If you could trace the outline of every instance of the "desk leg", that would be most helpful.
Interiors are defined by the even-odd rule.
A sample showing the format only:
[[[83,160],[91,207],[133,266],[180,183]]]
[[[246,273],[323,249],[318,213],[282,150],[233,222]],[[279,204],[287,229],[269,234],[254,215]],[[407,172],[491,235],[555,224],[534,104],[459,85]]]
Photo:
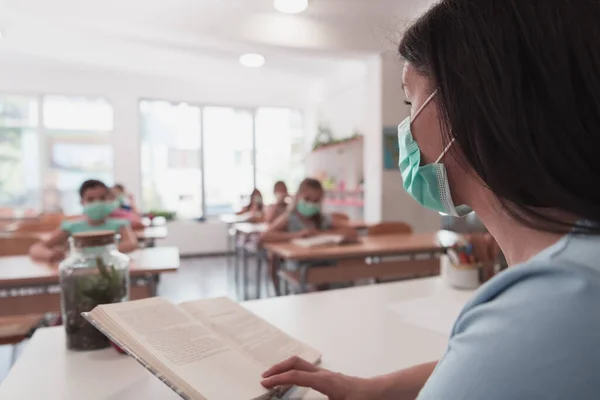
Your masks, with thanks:
[[[278,281],[278,286],[276,287],[277,295],[277,296],[288,295],[289,293],[289,286],[288,281],[284,278],[280,277]]]
[[[148,281],[149,291],[152,296],[157,296],[158,289],[158,284],[160,276],[158,275],[149,275],[147,279]]]
[[[303,266],[300,270],[300,292],[301,294],[306,292],[306,284],[308,268],[307,266]]]
[[[268,270],[270,279],[277,297],[282,294],[280,283],[279,271],[281,262],[281,258],[275,254],[267,253]]]
[[[256,299],[260,299],[261,291],[261,284],[262,278],[261,280],[262,270],[263,252],[260,248],[257,250],[256,257],[257,261],[256,266]]]
[[[234,246],[232,246],[232,241],[231,237],[229,233],[231,226],[231,224],[227,224],[226,229],[226,259],[228,271],[232,265],[234,260],[233,259],[236,255],[231,256],[234,251]]]
[[[248,252],[245,247],[242,247],[241,252],[242,250],[242,299],[243,301],[247,300],[248,290],[247,291],[248,281]]]
[[[233,261],[234,275],[234,283],[235,293],[237,297],[239,294],[239,283],[240,279],[239,275],[240,275],[239,271],[240,267],[239,256],[240,256],[239,252],[239,248],[235,247],[233,257],[234,257]]]

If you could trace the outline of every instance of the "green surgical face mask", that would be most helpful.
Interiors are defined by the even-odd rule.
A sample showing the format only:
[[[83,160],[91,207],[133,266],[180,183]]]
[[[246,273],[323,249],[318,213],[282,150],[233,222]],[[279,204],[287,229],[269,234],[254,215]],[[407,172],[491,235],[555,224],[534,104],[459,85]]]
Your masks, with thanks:
[[[436,95],[437,89],[424,103],[414,116],[406,118],[398,127],[399,150],[399,167],[402,175],[404,188],[418,203],[427,208],[456,217],[463,217],[473,211],[465,205],[454,206],[450,190],[446,168],[441,162],[454,142],[454,138],[434,163],[421,166],[421,153],[418,145],[411,134],[411,125],[423,110],[432,100]]]
[[[98,221],[103,219],[107,217],[117,208],[115,202],[111,201],[112,202],[97,202],[86,204],[83,208],[83,212],[90,220],[94,221]]]
[[[311,217],[315,215],[320,212],[321,208],[320,204],[319,203],[315,203],[309,202],[303,200],[299,200],[297,206],[297,211],[302,215],[306,217]]]

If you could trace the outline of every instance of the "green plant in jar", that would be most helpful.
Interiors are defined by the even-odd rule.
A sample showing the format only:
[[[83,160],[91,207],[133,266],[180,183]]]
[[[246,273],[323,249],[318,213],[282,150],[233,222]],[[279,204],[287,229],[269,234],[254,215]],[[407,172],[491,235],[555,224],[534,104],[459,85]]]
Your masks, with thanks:
[[[118,252],[116,244],[116,235],[112,232],[88,232],[74,235],[71,239],[71,251],[69,257],[62,262],[59,267],[60,274],[62,315],[67,337],[67,348],[74,350],[92,350],[108,347],[110,343],[106,337],[82,317],[81,313],[90,311],[98,305],[127,301],[129,294],[129,258]]]

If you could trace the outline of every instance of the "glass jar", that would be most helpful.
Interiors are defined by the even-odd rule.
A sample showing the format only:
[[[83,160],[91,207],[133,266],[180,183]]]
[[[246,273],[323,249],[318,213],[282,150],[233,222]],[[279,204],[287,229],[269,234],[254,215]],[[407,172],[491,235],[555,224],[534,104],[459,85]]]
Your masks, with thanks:
[[[115,233],[110,231],[101,231],[75,234],[70,238],[70,255],[60,263],[59,268],[61,292],[61,307],[63,323],[66,330],[67,348],[73,350],[93,350],[107,347],[111,344],[105,336],[81,316],[81,312],[88,312],[98,305],[127,301],[129,296],[129,257],[117,251],[117,238]]]

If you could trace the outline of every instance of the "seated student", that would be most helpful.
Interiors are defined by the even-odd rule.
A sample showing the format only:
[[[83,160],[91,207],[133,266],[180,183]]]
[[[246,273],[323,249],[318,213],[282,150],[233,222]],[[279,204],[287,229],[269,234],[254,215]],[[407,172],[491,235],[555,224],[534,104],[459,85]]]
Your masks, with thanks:
[[[255,222],[262,221],[264,208],[262,195],[260,191],[255,188],[252,192],[250,197],[250,201],[248,205],[242,208],[236,215],[240,215],[249,214],[251,218],[250,219]]]
[[[262,242],[275,242],[288,241],[292,239],[318,235],[319,233],[340,234],[349,240],[354,240],[357,236],[356,231],[347,225],[346,221],[333,219],[328,215],[321,213],[321,205],[324,195],[323,187],[319,181],[310,177],[302,181],[294,198],[292,205],[287,211],[276,219],[262,236]]]
[[[132,194],[127,193],[123,185],[121,184],[115,184],[112,189],[112,193],[113,193],[118,203],[118,208],[126,210],[138,214],[138,211]]]
[[[116,203],[109,200],[109,189],[103,182],[96,180],[88,180],[82,184],[79,191],[83,208],[84,218],[77,220],[65,220],[59,229],[52,233],[50,237],[33,245],[30,250],[30,256],[37,260],[55,262],[64,258],[67,240],[72,234],[93,231],[109,230],[120,234],[121,239],[118,247],[120,252],[131,252],[138,248],[137,239],[127,220],[107,218],[116,207]]]
[[[323,187],[319,181],[310,177],[302,181],[294,197],[291,208],[275,220],[261,236],[262,243],[290,241],[294,239],[315,236],[319,234],[342,234],[346,240],[354,240],[358,237],[356,230],[348,226],[346,221],[335,219],[321,212],[321,205],[324,195]],[[335,262],[327,261],[312,261],[310,262],[289,262],[284,266],[292,271],[302,267],[335,265]],[[277,291],[279,279],[274,262],[270,258],[269,263],[269,274]],[[328,284],[317,288],[318,290],[330,288]]]
[[[123,219],[129,221],[133,230],[140,230],[146,228],[142,221],[141,217],[136,213],[131,210],[119,208],[119,201],[117,200],[113,191],[111,191],[108,200],[115,202],[115,208],[113,212],[112,211],[108,218],[117,219]]]
[[[268,207],[265,213],[265,222],[270,224],[270,223],[274,222],[277,218],[285,213],[288,207],[288,200],[289,196],[288,191],[286,184],[282,181],[277,181],[274,186],[274,191],[276,202]]]

